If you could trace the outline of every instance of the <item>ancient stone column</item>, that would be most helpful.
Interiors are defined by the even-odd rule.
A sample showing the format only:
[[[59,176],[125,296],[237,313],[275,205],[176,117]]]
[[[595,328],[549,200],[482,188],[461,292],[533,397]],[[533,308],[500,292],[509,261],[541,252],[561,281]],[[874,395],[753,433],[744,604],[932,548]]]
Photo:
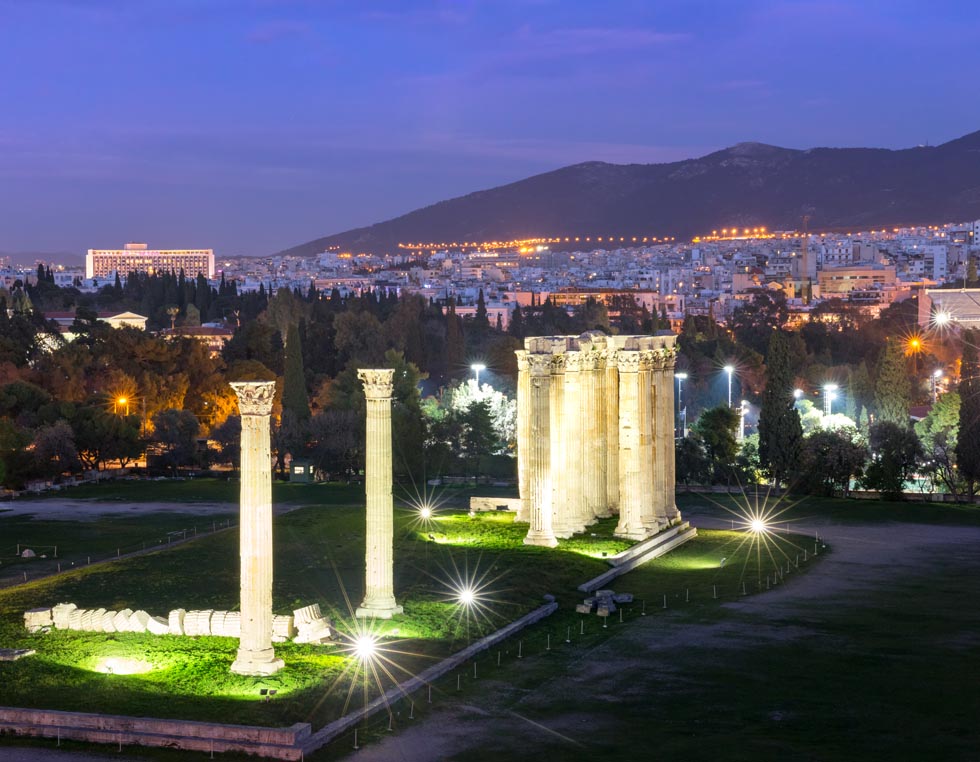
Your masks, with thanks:
[[[556,538],[566,538],[584,530],[592,517],[590,512],[587,520],[584,499],[583,446],[583,415],[582,382],[583,352],[576,350],[565,351],[564,360],[563,391],[561,398],[561,414],[560,421],[563,453],[561,482],[555,485],[563,496],[562,511],[556,511],[553,528]]]
[[[604,474],[600,473],[599,450],[600,427],[597,373],[598,352],[594,349],[591,341],[582,340],[580,347],[582,358],[582,368],[580,372],[580,394],[581,404],[579,413],[582,423],[582,511],[583,521],[585,525],[594,523],[598,514],[605,510],[605,485]]]
[[[259,676],[272,675],[284,666],[282,659],[276,658],[272,644],[272,593],[273,571],[272,510],[272,470],[270,432],[270,419],[275,391],[275,382],[237,382],[231,384],[237,396],[241,417],[240,502],[240,605],[241,616],[240,643],[231,671],[238,674]]]
[[[608,497],[608,457],[607,442],[608,430],[607,409],[609,393],[607,387],[607,352],[603,344],[596,343],[593,350],[594,364],[592,371],[593,394],[595,401],[594,419],[595,423],[595,435],[592,444],[595,465],[594,472],[591,476],[593,482],[591,499],[594,517],[601,518],[611,516]],[[618,389],[614,392],[618,395]]]
[[[531,501],[530,496],[528,461],[531,447],[530,436],[530,374],[527,350],[517,350],[518,379],[517,390],[517,454],[518,480],[520,503],[515,520],[517,522],[529,522]]]
[[[566,479],[566,448],[568,441],[565,432],[565,412],[564,408],[566,355],[563,348],[554,346],[551,364],[550,408],[551,499],[552,521],[552,529],[556,537],[569,537],[573,533],[569,530],[568,509],[568,493]]]
[[[632,539],[643,539],[649,535],[649,530],[643,525],[643,475],[646,465],[643,460],[641,446],[641,384],[640,377],[641,355],[638,350],[618,350],[617,359],[619,379],[619,521],[615,531],[616,536]]]
[[[655,456],[655,414],[654,363],[657,351],[645,347],[653,345],[647,338],[640,353],[640,363],[638,375],[638,384],[639,390],[638,409],[640,433],[640,455],[642,466],[640,475],[642,499],[642,523],[646,529],[656,531],[660,525],[656,513],[657,504],[662,504],[663,491],[662,487],[663,479],[662,474],[658,475],[658,471],[662,471],[662,464]]]
[[[674,428],[675,385],[674,376],[676,361],[676,335],[661,337],[664,344],[662,351],[662,369],[659,387],[658,403],[659,409],[658,454],[664,462],[664,494],[663,501],[665,518],[668,523],[678,522],[681,517],[676,505],[675,487],[676,479]]]
[[[557,541],[552,530],[551,443],[551,428],[550,424],[552,355],[529,353],[527,357],[529,378],[529,407],[528,488],[530,500],[530,527],[524,543],[530,545],[556,547]]]
[[[620,498],[619,487],[619,429],[620,425],[619,400],[619,378],[617,350],[611,338],[606,338],[605,402],[606,438],[606,498],[608,515],[618,514]]]
[[[365,455],[366,521],[365,598],[355,613],[357,617],[373,617],[387,619],[402,612],[403,608],[396,604],[393,589],[393,547],[392,444],[391,409],[394,370],[388,369],[358,370],[358,377],[363,383],[366,400],[366,440]]]

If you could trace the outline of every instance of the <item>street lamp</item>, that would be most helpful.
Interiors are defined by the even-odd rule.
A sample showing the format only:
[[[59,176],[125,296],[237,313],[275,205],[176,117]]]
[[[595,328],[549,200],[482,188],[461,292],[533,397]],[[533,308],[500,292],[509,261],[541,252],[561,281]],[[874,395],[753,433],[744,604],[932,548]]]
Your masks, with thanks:
[[[730,365],[726,365],[723,369],[728,375],[728,407],[731,408],[732,406],[732,379],[734,371],[734,366]]]
[[[686,407],[683,406],[682,401],[682,382],[688,378],[688,374],[685,372],[679,372],[674,374],[678,385],[677,403],[681,424],[681,436],[682,438],[686,437]]]
[[[475,375],[475,379],[477,388],[479,388],[479,376],[480,372],[486,370],[486,365],[481,363],[475,363],[470,365],[470,369],[474,371]]]
[[[794,400],[799,400],[803,397],[804,393],[805,392],[801,389],[797,388],[798,389],[794,389],[793,394]]]
[[[119,396],[114,401],[114,413],[117,413],[120,406],[125,406],[125,414],[128,418],[129,414],[129,402],[128,398],[124,396]]]
[[[829,417],[832,413],[832,402],[836,396],[835,392],[840,388],[835,383],[828,383],[823,385],[824,395],[824,415]]]
[[[943,369],[936,369],[931,376],[932,392],[932,401],[935,406],[937,401],[938,391],[938,383],[943,374]]]
[[[745,418],[748,411],[749,402],[746,400],[741,400],[739,410],[739,426],[738,441],[740,442],[744,441],[745,435]]]

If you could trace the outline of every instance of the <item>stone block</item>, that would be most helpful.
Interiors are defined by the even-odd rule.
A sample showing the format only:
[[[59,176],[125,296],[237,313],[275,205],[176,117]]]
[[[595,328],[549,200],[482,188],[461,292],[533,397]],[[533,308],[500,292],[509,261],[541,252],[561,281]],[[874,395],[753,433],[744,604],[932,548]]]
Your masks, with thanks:
[[[318,644],[326,642],[331,638],[332,633],[329,621],[322,617],[314,621],[301,624],[297,628],[297,634],[293,641],[297,643]]]
[[[187,612],[183,609],[176,609],[169,612],[168,621],[169,634],[174,635],[184,635],[184,619]]]
[[[169,634],[169,622],[161,617],[155,616],[149,618],[147,622],[147,632],[148,632],[154,635],[165,635]]]
[[[101,632],[103,631],[102,626],[102,621],[107,609],[99,608],[91,612],[91,616],[88,622],[87,621],[86,631]]]
[[[313,622],[322,618],[321,611],[318,602],[310,605],[294,610],[293,615],[296,627]]]
[[[193,610],[186,613],[184,620],[184,631],[187,636],[199,636],[210,635],[210,620],[213,610]]]
[[[591,604],[576,604],[576,613],[585,614],[589,614],[592,612],[593,608]]]
[[[117,612],[113,620],[113,625],[116,632],[125,632],[129,631],[129,620],[133,612],[131,609],[126,608]]]
[[[130,616],[129,623],[129,631],[140,633],[146,632],[147,626],[150,616],[146,611],[138,610]]]
[[[274,615],[272,620],[273,634],[274,638],[278,637],[287,640],[295,636],[296,632],[294,625],[294,617],[290,615]]]
[[[52,617],[56,628],[61,629],[68,629],[68,618],[71,612],[78,607],[72,603],[61,603],[53,607],[52,612]]]
[[[82,618],[86,611],[87,610],[77,608],[69,613],[68,620],[66,628],[70,630],[79,631],[81,630]]]
[[[597,610],[597,615],[600,617],[608,617],[611,612],[607,607],[600,605]]]
[[[595,596],[599,598],[611,598],[616,595],[615,591],[611,590],[600,590],[595,592]]]
[[[51,608],[35,608],[24,612],[24,618],[25,628],[30,632],[34,633],[39,631],[46,627],[50,627],[54,625],[53,614]]]
[[[629,593],[621,593],[613,596],[613,601],[618,604],[632,603],[634,599],[633,595]]]
[[[100,629],[102,632],[111,633],[116,632],[114,621],[117,612],[113,610],[105,612],[102,617],[102,620],[100,624]]]

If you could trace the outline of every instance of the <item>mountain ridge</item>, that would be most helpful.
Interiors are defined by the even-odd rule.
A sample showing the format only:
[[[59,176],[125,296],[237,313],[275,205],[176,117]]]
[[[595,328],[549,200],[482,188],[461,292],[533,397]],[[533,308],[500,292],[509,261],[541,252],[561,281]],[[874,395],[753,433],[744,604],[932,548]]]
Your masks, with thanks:
[[[615,164],[597,161],[582,162],[425,206],[385,221],[319,238],[278,252],[282,255],[313,255],[334,246],[356,251],[395,252],[399,242],[512,240],[538,237],[673,236],[683,240],[725,227],[766,227],[770,229],[795,229],[806,214],[812,230],[848,230],[980,219],[980,130],[938,145],[896,149],[819,147],[795,149],[747,141],[696,158],[656,164]]]

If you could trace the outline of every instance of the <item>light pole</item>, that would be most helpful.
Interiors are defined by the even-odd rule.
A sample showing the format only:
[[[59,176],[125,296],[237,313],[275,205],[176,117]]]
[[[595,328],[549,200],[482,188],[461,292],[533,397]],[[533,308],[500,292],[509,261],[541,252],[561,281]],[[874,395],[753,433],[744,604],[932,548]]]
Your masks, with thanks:
[[[681,423],[680,430],[681,439],[682,438],[686,437],[686,407],[683,406],[682,401],[682,382],[688,378],[688,374],[685,372],[679,372],[674,374],[678,385],[677,404]]]
[[[731,408],[732,406],[732,381],[734,370],[734,366],[730,365],[726,365],[723,369],[728,375],[728,407]]]
[[[937,402],[938,392],[938,383],[943,374],[943,369],[936,369],[931,376],[932,388],[932,401],[934,406]]]
[[[832,413],[832,400],[836,397],[835,393],[838,389],[837,385],[833,383],[828,383],[823,385],[824,395],[824,415],[829,417]]]
[[[745,435],[745,418],[748,408],[749,402],[746,400],[741,400],[739,410],[739,428],[738,441],[740,442],[744,441]]]
[[[125,406],[125,414],[127,418],[129,415],[129,402],[128,398],[124,396],[117,397],[114,402],[114,413],[118,413],[118,406]]]
[[[475,372],[475,378],[477,389],[479,389],[479,376],[481,371],[486,370],[486,365],[481,363],[474,363],[469,367]]]

